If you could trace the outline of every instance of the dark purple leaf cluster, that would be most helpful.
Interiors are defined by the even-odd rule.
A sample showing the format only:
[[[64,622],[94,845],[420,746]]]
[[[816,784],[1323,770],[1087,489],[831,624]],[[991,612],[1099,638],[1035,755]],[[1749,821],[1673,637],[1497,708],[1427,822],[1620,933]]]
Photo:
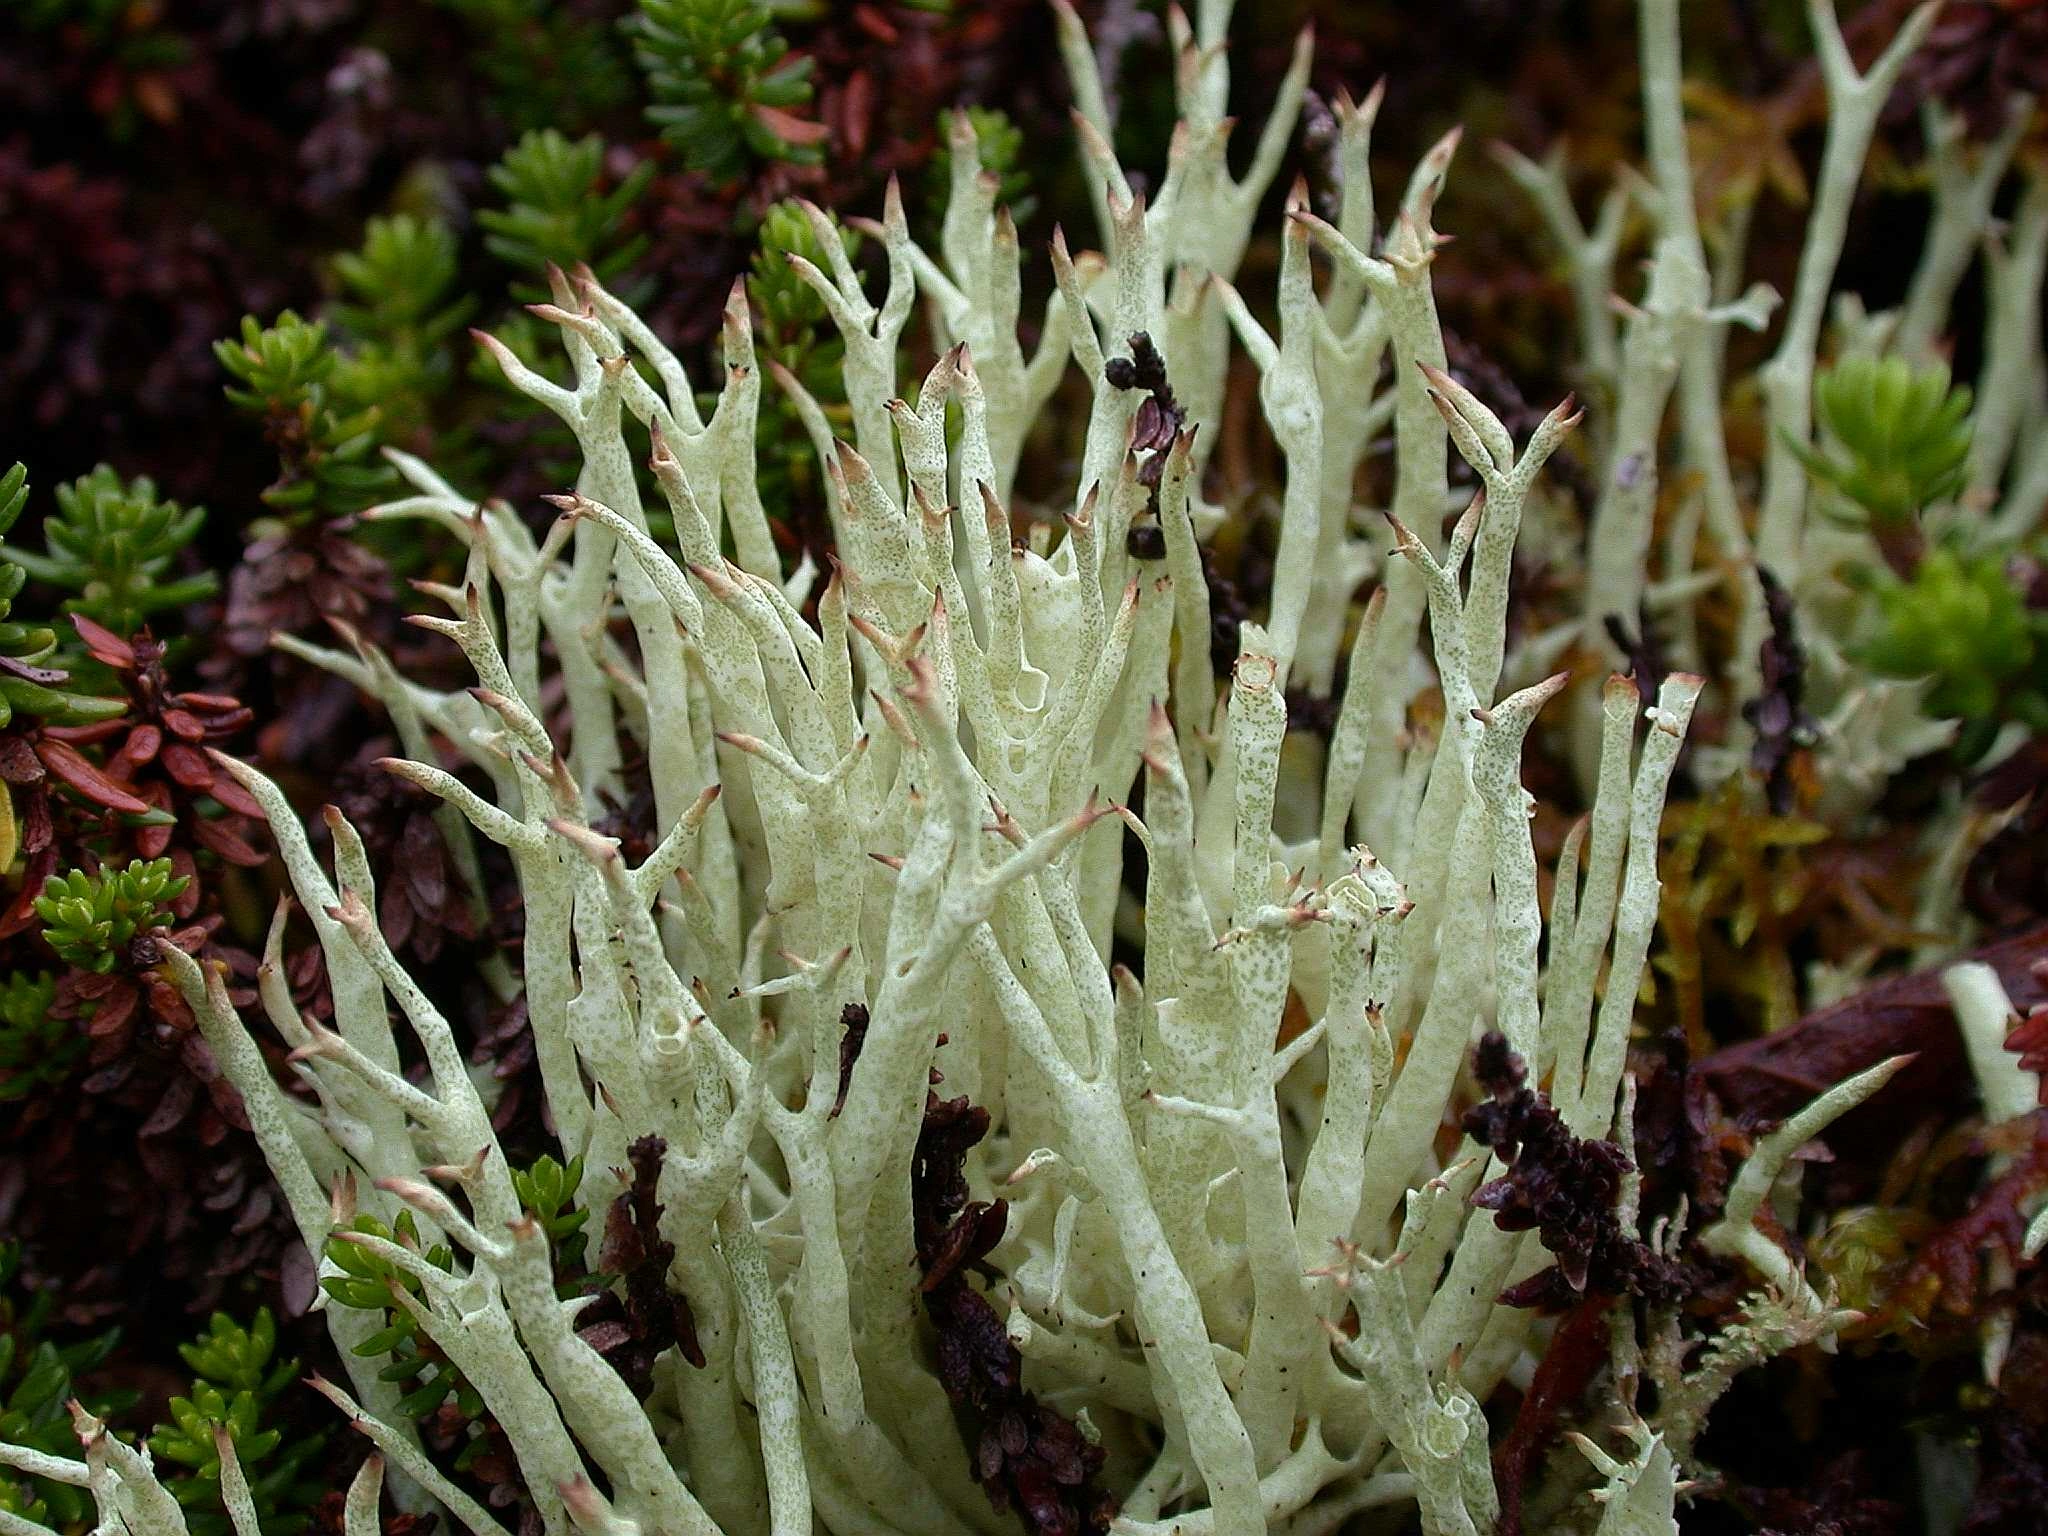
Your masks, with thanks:
[[[1210,544],[1198,546],[1211,605],[1210,658],[1216,672],[1226,674],[1233,668],[1240,651],[1240,632],[1244,622],[1252,616],[1269,595],[1273,573],[1273,560],[1269,551],[1250,545],[1232,570],[1226,570]]]
[[[1841,1455],[1821,1469],[1813,1485],[1800,1490],[1776,1489],[1756,1491],[1751,1499],[1762,1522],[1758,1536],[1880,1536],[1905,1530],[1906,1511],[1898,1502],[1876,1495],[1872,1458],[1860,1450]]]
[[[471,1062],[486,1069],[501,1086],[492,1114],[492,1124],[502,1138],[510,1128],[539,1119],[539,1096],[531,1080],[538,1055],[524,992],[507,1002],[490,1006],[479,1023],[469,1051]]]
[[[1132,427],[1134,451],[1150,451],[1154,456],[1140,468],[1140,480],[1148,486],[1157,486],[1164,466],[1163,456],[1185,423],[1185,410],[1176,400],[1166,372],[1165,361],[1146,332],[1136,332],[1129,339],[1131,356],[1112,358],[1104,364],[1104,380],[1117,390],[1146,390],[1148,398],[1141,404]]]
[[[866,1005],[850,1001],[843,1007],[841,1016],[842,1034],[839,1056],[837,1092],[830,1116],[835,1118],[843,1110],[853,1070],[864,1044],[870,1020],[870,1013]]]
[[[1670,670],[1663,646],[1652,626],[1646,607],[1639,609],[1637,627],[1632,632],[1623,616],[1611,613],[1602,620],[1609,639],[1628,660],[1630,678],[1644,704],[1653,703]]]
[[[634,1141],[627,1150],[632,1166],[631,1186],[610,1205],[599,1253],[599,1269],[624,1281],[624,1298],[611,1291],[583,1313],[577,1333],[603,1356],[637,1395],[644,1399],[652,1393],[654,1361],[667,1349],[675,1346],[690,1364],[701,1369],[706,1364],[688,1299],[668,1286],[667,1273],[676,1253],[673,1245],[660,1237],[658,1223],[664,1207],[655,1198],[668,1143],[652,1134]]]
[[[999,1244],[1007,1223],[1007,1202],[973,1202],[965,1173],[965,1157],[989,1132],[990,1114],[964,1097],[944,1101],[929,1090],[912,1169],[914,1230],[925,1308],[938,1334],[938,1374],[950,1400],[979,1422],[972,1469],[995,1507],[1013,1507],[1037,1536],[1076,1536],[1107,1531],[1115,1507],[1110,1497],[1091,1485],[1105,1458],[1074,1424],[1021,1387],[1022,1361],[993,1305],[967,1283],[967,1274]]]
[[[1769,570],[1759,566],[1756,573],[1764,591],[1770,632],[1759,650],[1762,693],[1742,706],[1743,717],[1757,732],[1751,755],[1751,768],[1763,781],[1772,811],[1782,816],[1793,809],[1795,785],[1792,770],[1795,754],[1816,739],[1817,727],[1803,705],[1807,660],[1797,627],[1796,611],[1790,594]]]
[[[1186,422],[1186,411],[1176,400],[1166,372],[1165,361],[1146,332],[1136,332],[1129,339],[1131,356],[1108,359],[1103,368],[1104,381],[1118,390],[1144,390],[1147,394],[1133,421],[1131,451],[1147,454],[1138,467],[1138,480],[1150,490],[1148,521],[1135,522],[1126,535],[1126,547],[1133,558],[1155,560],[1165,557],[1165,537],[1157,516],[1158,490],[1168,453]]]
[[[1462,1128],[1510,1165],[1507,1173],[1476,1190],[1471,1203],[1494,1212],[1497,1226],[1505,1231],[1536,1230],[1557,1263],[1502,1293],[1503,1304],[1555,1312],[1570,1308],[1589,1292],[1612,1296],[1631,1294],[1672,1301],[1684,1291],[1682,1270],[1624,1231],[1615,1213],[1623,1176],[1634,1167],[1616,1143],[1575,1137],[1546,1097],[1527,1086],[1525,1065],[1499,1032],[1487,1032],[1475,1050],[1474,1074],[1489,1097],[1466,1112]]]
[[[1961,0],[1946,6],[1907,70],[1903,92],[1912,99],[1936,98],[1962,114],[1972,136],[1983,142],[1995,138],[2007,122],[2015,95],[2039,96],[2048,92],[2048,4],[2040,0]]]

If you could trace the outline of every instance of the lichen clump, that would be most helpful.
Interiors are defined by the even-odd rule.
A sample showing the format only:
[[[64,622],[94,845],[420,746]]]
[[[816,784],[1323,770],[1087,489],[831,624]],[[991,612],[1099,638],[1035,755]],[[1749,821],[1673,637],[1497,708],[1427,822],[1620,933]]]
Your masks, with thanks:
[[[166,942],[155,955],[235,1088],[320,1277],[343,1382],[316,1383],[378,1451],[347,1500],[348,1536],[375,1530],[379,1489],[485,1536],[506,1530],[463,1476],[542,1533],[805,1533],[1329,1531],[1378,1509],[1452,1536],[1521,1528],[1663,1536],[1708,1412],[1737,1370],[1851,1321],[1806,1271],[1769,1199],[1792,1156],[1902,1067],[1880,1061],[1757,1138],[1713,1211],[1643,1210],[1627,1056],[1660,909],[1659,822],[1712,670],[1725,739],[1693,744],[1696,776],[1918,724],[1923,685],[1845,686],[1839,634],[1793,629],[1794,595],[1841,596],[1830,540],[1874,542],[2004,471],[1945,372],[1838,371],[1813,405],[1818,327],[1848,206],[1831,183],[1764,396],[1771,429],[1746,520],[1717,411],[1720,332],[1766,321],[1771,295],[1715,301],[1678,132],[1676,4],[1646,0],[1645,77],[1661,221],[1646,289],[1618,332],[1605,303],[1614,254],[1581,245],[1591,377],[1615,408],[1591,427],[1567,399],[1517,433],[1451,372],[1432,294],[1436,204],[1457,140],[1433,148],[1383,216],[1368,172],[1376,99],[1335,101],[1330,218],[1288,193],[1269,313],[1234,283],[1301,110],[1310,57],[1305,37],[1242,174],[1231,172],[1225,3],[1173,21],[1179,122],[1169,163],[1141,196],[1117,156],[1088,39],[1059,7],[1102,251],[1051,241],[1051,294],[1026,348],[1018,236],[969,118],[954,119],[943,222],[921,243],[892,187],[879,221],[781,209],[786,265],[838,336],[836,389],[767,367],[821,469],[835,558],[789,561],[772,532],[757,455],[764,365],[737,285],[712,391],[590,266],[549,269],[554,361],[479,337],[511,388],[559,420],[581,464],[541,525],[409,453],[371,464],[322,332],[295,320],[223,349],[243,405],[299,433],[300,460],[270,495],[280,520],[402,480],[363,520],[457,540],[467,565],[412,622],[458,650],[474,682],[429,687],[345,625],[341,647],[278,643],[381,701],[405,751],[381,766],[435,798],[456,867],[511,866],[524,925],[521,965],[477,975],[530,1029],[551,1148],[517,1167],[447,1014],[393,951],[364,840],[330,807],[324,862],[277,783],[219,753],[208,759],[265,817],[324,960],[331,1014],[304,1007],[286,977],[283,909],[246,1008],[222,967]],[[1205,548],[1229,516],[1208,474],[1233,369],[1249,367],[1283,469],[1270,595],[1219,663]],[[1606,1444],[1497,1476],[1482,1404],[1544,1356],[1557,1313],[1600,1350]],[[728,113],[696,73],[708,37],[680,26],[641,34],[672,80],[662,121],[720,163],[752,148],[808,86],[777,48],[740,56],[756,106]],[[147,1458],[80,1409],[85,1463],[4,1447],[6,1465],[90,1487],[110,1528],[175,1536],[188,1522]],[[44,916],[70,951],[115,954],[167,923],[168,864],[55,883]],[[1518,542],[1555,550],[1585,535],[1579,611],[1532,635],[1509,625]],[[1854,165],[1927,14],[1861,74],[1814,6]],[[1523,758],[1541,719],[1554,767],[1583,781],[1587,814],[1539,860]],[[1662,413],[1676,390],[1699,502],[1655,581]],[[206,1463],[239,1536],[259,1536],[253,1438],[204,1448],[184,1414],[176,1458]],[[1648,616],[1724,580],[1737,637],[1721,654],[1691,631],[1652,669]],[[1599,467],[1589,531],[1577,529],[1543,472],[1569,440]],[[1698,1262],[1748,1297],[1718,1331],[1682,1310]],[[1358,474],[1392,433],[1384,506],[1357,505]],[[921,301],[935,362],[905,378],[903,340]],[[1063,482],[1055,487],[1036,446],[1076,413]],[[1852,811],[1874,800],[1883,771],[1833,781]],[[1324,700],[1322,732],[1289,728],[1292,695]],[[1809,518],[1816,482],[1862,514]],[[1722,543],[1725,571],[1693,568],[1702,530]],[[279,1086],[264,1048],[282,1042],[300,1093]],[[1887,461],[1883,422],[1916,434]],[[1478,488],[1453,495],[1452,452]]]

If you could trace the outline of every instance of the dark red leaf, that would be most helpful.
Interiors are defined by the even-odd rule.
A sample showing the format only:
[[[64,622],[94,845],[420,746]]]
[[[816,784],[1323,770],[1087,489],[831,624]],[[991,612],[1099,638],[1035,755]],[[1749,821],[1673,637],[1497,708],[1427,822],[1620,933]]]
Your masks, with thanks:
[[[96,744],[128,730],[133,722],[123,716],[111,719],[70,726],[44,726],[41,733],[46,737],[80,746]]]
[[[1896,1146],[1902,1109],[1910,1119],[1952,1108],[1969,1093],[1973,1080],[1964,1065],[1961,1041],[1937,967],[1881,980],[1768,1036],[1728,1046],[1701,1059],[1694,1070],[1732,1117],[1749,1126],[1775,1123],[1791,1115],[1833,1084],[1897,1054],[1916,1056],[1877,1096],[1839,1123],[1828,1139],[1837,1151],[1867,1142],[1878,1152]],[[1997,971],[2013,1004],[2023,1013],[2048,999],[2048,985],[2030,969],[2030,962],[2048,954],[2048,923],[1958,956],[1987,963]]]
[[[632,1338],[631,1331],[621,1322],[613,1320],[601,1322],[578,1331],[578,1337],[599,1353],[606,1354],[630,1342]]]
[[[17,732],[0,733],[0,779],[12,784],[23,785],[35,783],[43,777],[44,772],[28,739]],[[46,726],[44,734],[50,733]]]
[[[172,742],[163,746],[160,756],[164,768],[176,782],[188,789],[202,791],[210,790],[216,773],[213,763],[202,751],[181,742]]]
[[[223,770],[216,772],[210,787],[213,797],[225,808],[240,815],[259,820],[266,820],[262,806],[240,783]]]
[[[117,756],[125,762],[138,767],[155,759],[158,755],[163,743],[163,733],[160,727],[152,723],[142,723],[135,726],[119,750]]]
[[[73,613],[68,617],[94,659],[118,671],[133,671],[137,666],[136,654],[132,645],[111,630],[83,614]]]
[[[62,742],[45,739],[37,744],[37,754],[51,773],[93,802],[112,810],[134,814],[145,814],[152,808],[126,788],[107,777],[73,748]]]
[[[156,825],[135,828],[134,845],[139,857],[151,860],[162,857],[170,845],[172,836],[176,829],[174,825]]]
[[[139,1005],[140,994],[133,984],[123,979],[123,985],[98,1000],[85,1031],[91,1038],[102,1039],[120,1034],[126,1030]]]
[[[163,711],[162,718],[165,727],[174,734],[188,741],[203,741],[207,734],[207,729],[197,716],[183,708],[169,708]]]
[[[162,1135],[176,1128],[196,1100],[199,1086],[190,1075],[180,1074],[170,1079],[156,1105],[137,1133],[142,1138]]]
[[[69,674],[61,669],[48,668],[36,666],[10,655],[0,654],[0,670],[36,684],[47,686],[61,684],[68,680]]]
[[[194,816],[188,819],[188,828],[193,838],[225,861],[242,867],[255,868],[267,863],[267,856],[242,838],[230,820]]]

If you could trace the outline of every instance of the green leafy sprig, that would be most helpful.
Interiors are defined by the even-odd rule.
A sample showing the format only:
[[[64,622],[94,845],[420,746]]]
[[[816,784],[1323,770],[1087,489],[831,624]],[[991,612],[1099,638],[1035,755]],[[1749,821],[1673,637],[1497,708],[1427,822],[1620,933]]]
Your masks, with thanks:
[[[33,906],[46,925],[43,936],[60,959],[77,969],[98,974],[109,974],[126,960],[137,937],[172,924],[171,903],[185,890],[190,878],[177,875],[169,857],[149,861],[133,860],[125,869],[90,875],[78,869],[50,877]]]
[[[722,186],[741,180],[755,160],[818,164],[828,129],[796,112],[812,99],[812,60],[789,53],[788,43],[774,27],[771,7],[749,0],[640,0],[638,14],[628,19],[652,103],[646,112],[688,167]]]
[[[1813,477],[1841,494],[1854,508],[1850,521],[1867,519],[1880,528],[1909,524],[1926,507],[1954,496],[1965,483],[1972,434],[1971,393],[1967,386],[1952,385],[1948,366],[1938,362],[1915,368],[1901,357],[1845,359],[1820,375],[1813,386],[1816,414],[1828,446],[1824,450],[1793,441],[1789,444]]]
[[[28,624],[13,616],[13,603],[27,579],[27,570],[0,550],[0,728],[9,725],[18,713],[56,724],[76,724],[119,717],[128,707],[125,699],[95,697],[63,686],[71,680],[65,671],[42,664],[57,651],[57,633],[47,626]],[[17,462],[0,479],[0,536],[13,528],[28,500],[26,468]],[[14,850],[12,803],[0,807],[0,843],[7,853],[0,866],[11,861]]]
[[[76,1397],[94,1415],[103,1419],[128,1411],[138,1400],[133,1392],[96,1392],[81,1381],[107,1358],[119,1340],[118,1330],[110,1330],[62,1347],[42,1337],[56,1299],[52,1291],[37,1291],[23,1307],[14,1297],[22,1253],[18,1242],[0,1242],[0,1441],[75,1460],[79,1446],[66,1405]],[[0,1469],[0,1510],[59,1530],[82,1529],[94,1514],[94,1504],[87,1490]]]
[[[380,406],[356,405],[336,392],[334,377],[341,359],[324,323],[306,320],[288,309],[268,328],[245,316],[239,338],[214,343],[217,356],[234,381],[225,392],[232,403],[262,420],[280,461],[280,477],[262,494],[265,503],[286,516],[336,518],[352,515],[375,503],[395,479],[378,455]]]
[[[66,1080],[83,1059],[89,1042],[69,1018],[52,1015],[56,982],[49,973],[13,970],[0,979],[0,1103],[16,1101]]]
[[[443,8],[463,16],[470,25],[470,61],[490,87],[489,98],[493,110],[515,132],[552,125],[575,128],[596,123],[634,98],[636,85],[626,53],[611,23],[558,0],[437,0]]]
[[[325,1434],[300,1435],[289,1440],[274,1421],[279,1398],[298,1376],[300,1361],[276,1358],[276,1322],[267,1308],[261,1308],[246,1329],[226,1314],[214,1313],[206,1332],[179,1350],[194,1377],[189,1394],[170,1399],[171,1422],[158,1425],[148,1441],[152,1454],[185,1469],[185,1474],[165,1480],[186,1514],[193,1536],[226,1536],[232,1528],[220,1494],[221,1460],[214,1429],[225,1428],[246,1478],[265,1536],[291,1536],[309,1523],[309,1512],[325,1490],[308,1469],[324,1445]]]
[[[829,323],[823,298],[791,267],[790,257],[801,257],[829,274],[832,268],[828,254],[804,208],[795,200],[783,200],[769,207],[761,223],[747,281],[748,293],[761,320],[757,341],[758,353],[788,369],[823,406],[843,402],[844,343],[835,326]],[[856,235],[833,222],[843,251],[850,258],[856,248]]]
[[[360,249],[335,256],[332,269],[345,297],[330,310],[333,322],[351,341],[332,373],[336,395],[354,409],[381,406],[382,422],[424,423],[455,372],[449,342],[473,312],[474,301],[455,292],[460,266],[460,244],[446,222],[403,214],[369,220]]]
[[[155,615],[203,599],[217,590],[218,580],[210,571],[174,579],[170,575],[177,557],[198,533],[206,518],[205,509],[158,498],[154,481],[144,476],[125,482],[110,466],[101,463],[91,473],[56,489],[56,511],[42,525],[48,553],[38,554],[13,546],[0,546],[0,552],[37,579],[76,594],[63,600],[64,611],[80,613],[124,637],[139,629]]]
[[[423,1302],[424,1283],[386,1258],[338,1235],[327,1242],[326,1256],[339,1272],[325,1277],[320,1284],[333,1301],[355,1309],[382,1313],[386,1325],[356,1346],[355,1353],[366,1358],[390,1355],[381,1378],[405,1386],[399,1409],[417,1420],[434,1413],[452,1399],[463,1420],[475,1421],[485,1410],[478,1392],[424,1334],[412,1312],[394,1301],[394,1289]],[[452,1250],[444,1243],[424,1249],[411,1211],[401,1211],[393,1225],[367,1214],[357,1216],[345,1230],[380,1238],[415,1252],[434,1268],[452,1271]],[[482,1437],[472,1438],[457,1461],[458,1470],[483,1447]]]
[[[570,1205],[582,1181],[584,1163],[580,1155],[565,1165],[545,1154],[526,1169],[512,1169],[513,1188],[524,1210],[539,1222],[549,1241],[557,1280],[567,1292],[575,1293],[586,1270],[588,1210]]]
[[[489,183],[505,199],[505,207],[477,212],[489,252],[525,276],[536,277],[551,263],[564,269],[587,263],[600,279],[609,279],[633,264],[647,246],[646,235],[628,232],[629,215],[653,176],[653,165],[641,160],[606,190],[606,145],[596,134],[573,141],[554,129],[528,131],[488,172]],[[537,302],[548,298],[546,289],[529,282],[514,286],[514,296]]]
[[[2001,553],[1969,554],[1941,545],[1928,553],[1908,580],[1886,576],[1873,584],[1870,621],[1855,654],[1871,670],[1896,678],[1932,678],[1925,705],[1928,713],[1965,722],[1959,748],[1966,757],[1980,755],[2000,721],[2020,718],[2036,730],[2048,730],[2048,681],[2042,674],[2048,657],[2048,614],[2029,608]]]
[[[802,257],[829,274],[832,269],[828,254],[807,214],[796,201],[786,199],[769,207],[761,223],[747,281],[748,293],[759,318],[756,339],[757,352],[769,365],[788,370],[835,422],[847,417],[843,373],[844,344],[819,295],[790,265],[791,256]],[[797,412],[781,388],[763,390],[757,424],[757,467],[764,503],[785,510],[815,502],[823,494],[816,463]],[[850,256],[856,247],[855,235],[834,224],[843,251]]]

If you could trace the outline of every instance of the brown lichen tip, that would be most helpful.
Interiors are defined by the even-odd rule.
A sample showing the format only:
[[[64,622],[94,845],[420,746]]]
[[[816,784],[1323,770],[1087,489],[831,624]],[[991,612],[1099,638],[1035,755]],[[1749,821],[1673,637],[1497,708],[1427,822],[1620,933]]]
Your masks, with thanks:
[[[557,1483],[556,1488],[564,1506],[580,1529],[604,1528],[612,1519],[609,1505],[593,1484],[587,1475],[580,1475],[574,1479]]]
[[[474,343],[489,354],[506,371],[523,368],[516,355],[509,346],[487,330],[471,327],[468,333]]]
[[[903,699],[921,711],[927,711],[934,705],[937,695],[936,672],[929,659],[922,655],[912,655],[906,659],[905,666],[910,675],[910,681],[898,691]],[[919,635],[924,630],[920,625]]]
[[[581,823],[562,817],[548,818],[544,824],[549,830],[575,848],[583,856],[596,864],[610,864],[622,859],[619,840],[597,832]]]
[[[315,1020],[304,1020],[309,1039],[286,1054],[286,1062],[295,1065],[308,1060],[338,1058],[345,1053],[341,1037]],[[354,1191],[351,1185],[349,1195],[352,1207]]]

